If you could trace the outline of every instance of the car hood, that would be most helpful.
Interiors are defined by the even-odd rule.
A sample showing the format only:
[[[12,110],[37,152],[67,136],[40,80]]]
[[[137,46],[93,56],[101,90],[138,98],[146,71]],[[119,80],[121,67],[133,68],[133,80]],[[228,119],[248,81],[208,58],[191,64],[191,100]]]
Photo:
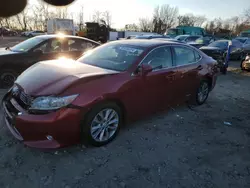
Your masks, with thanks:
[[[200,50],[223,50],[217,47],[203,46],[205,47],[201,47]]]
[[[61,93],[65,89],[80,79],[84,79],[84,78],[97,76],[103,75],[116,74],[120,72],[96,67],[72,60],[52,60],[50,61],[46,61],[40,62],[32,66],[22,73],[18,78],[15,83],[23,88],[26,93],[33,96],[50,95],[55,95]]]
[[[11,55],[20,53],[21,52],[16,52],[9,50],[4,49],[6,48],[0,48],[0,56],[5,55]]]

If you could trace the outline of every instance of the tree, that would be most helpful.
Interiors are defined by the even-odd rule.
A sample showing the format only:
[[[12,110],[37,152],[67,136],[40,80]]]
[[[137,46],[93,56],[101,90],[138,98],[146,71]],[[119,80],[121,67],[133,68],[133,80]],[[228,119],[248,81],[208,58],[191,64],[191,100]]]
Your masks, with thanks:
[[[250,24],[250,8],[249,8],[244,11],[245,21],[246,23]]]
[[[129,24],[125,25],[125,30],[128,31],[139,31],[139,30],[138,26],[134,23],[133,24]]]
[[[27,30],[28,26],[29,17],[28,14],[29,9],[27,8],[25,9],[20,13],[15,16],[17,21],[20,26],[21,29],[25,31]]]
[[[82,30],[84,25],[84,8],[82,5],[79,14],[78,12],[78,17],[79,29]]]
[[[112,16],[110,12],[108,11],[106,11],[102,13],[102,18],[105,22],[108,28],[111,28],[112,20]]]
[[[163,33],[168,29],[176,25],[178,15],[178,11],[179,12],[177,7],[171,7],[170,5],[166,4],[163,5],[155,7],[153,17],[154,31],[158,33]]]
[[[151,32],[152,30],[152,24],[153,24],[151,20],[147,18],[140,18],[139,21],[139,27],[142,32]]]
[[[99,23],[100,23],[100,22],[102,18],[102,12],[99,11],[95,11],[93,15],[93,21]]]
[[[195,17],[195,24],[194,25],[198,27],[201,27],[207,20],[207,18],[203,15],[198,15],[196,16]]]

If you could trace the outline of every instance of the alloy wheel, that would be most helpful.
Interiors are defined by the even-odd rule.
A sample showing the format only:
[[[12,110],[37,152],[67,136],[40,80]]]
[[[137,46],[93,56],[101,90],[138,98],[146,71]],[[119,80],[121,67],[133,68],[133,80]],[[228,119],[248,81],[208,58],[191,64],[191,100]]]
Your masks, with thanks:
[[[207,82],[202,82],[199,88],[198,93],[198,99],[199,103],[203,103],[207,98],[209,93],[209,87]]]
[[[91,137],[97,142],[105,142],[109,140],[116,132],[118,130],[119,122],[119,116],[117,112],[114,109],[108,108],[102,110],[98,113],[96,115],[93,119],[91,123],[91,127],[90,129],[91,133]]]

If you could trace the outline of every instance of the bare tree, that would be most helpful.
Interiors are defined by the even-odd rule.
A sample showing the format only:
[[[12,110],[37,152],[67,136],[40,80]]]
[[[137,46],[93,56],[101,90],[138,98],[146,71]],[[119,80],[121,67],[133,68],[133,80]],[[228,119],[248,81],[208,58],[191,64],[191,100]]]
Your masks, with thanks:
[[[79,22],[78,26],[79,24],[79,29],[82,30],[83,29],[84,21],[84,8],[82,5],[80,11],[78,14],[78,24]]]
[[[68,18],[68,8],[66,7],[60,8],[62,7],[57,7],[56,10],[56,17],[59,18],[64,19]]]
[[[196,19],[196,17],[192,14],[184,14],[186,15],[178,16],[178,23],[179,25],[190,26],[194,26]]]
[[[200,27],[207,21],[207,18],[203,15],[199,15],[195,16],[195,21],[194,25]]]
[[[249,24],[250,24],[250,8],[249,8],[244,11],[245,21],[246,22]]]
[[[142,32],[151,32],[153,27],[153,23],[150,19],[146,18],[140,18],[139,21],[139,27]]]
[[[102,13],[99,11],[95,11],[92,18],[94,22],[100,23],[100,22],[102,18]]]
[[[112,16],[110,12],[108,11],[106,11],[102,13],[102,19],[105,21],[108,28],[111,28],[112,20]]]
[[[164,25],[162,29],[165,30],[170,28],[176,25],[176,23],[179,12],[177,7],[171,7],[170,5],[166,4],[165,4],[160,7],[160,9],[159,16],[162,21]]]
[[[179,12],[177,7],[171,7],[170,5],[166,4],[163,5],[155,7],[153,16],[154,32],[161,33],[163,33],[168,29],[176,25],[177,21],[178,14]]]
[[[28,15],[29,8],[27,8],[20,13],[15,16],[18,24],[19,24],[21,29],[26,31],[28,27],[29,16]]]

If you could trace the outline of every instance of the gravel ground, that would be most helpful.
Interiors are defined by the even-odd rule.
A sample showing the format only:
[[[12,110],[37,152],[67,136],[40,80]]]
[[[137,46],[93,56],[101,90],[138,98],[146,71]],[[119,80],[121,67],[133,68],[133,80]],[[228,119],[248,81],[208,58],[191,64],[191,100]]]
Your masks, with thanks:
[[[117,139],[105,147],[97,148],[86,148],[80,145],[51,152],[45,152],[28,148],[13,138],[5,127],[2,120],[0,124],[0,188],[17,188],[21,187],[30,188],[42,187],[63,188],[94,187],[127,187],[138,188],[142,187],[201,188],[250,188],[250,116],[249,112],[250,100],[250,73],[242,73],[236,68],[232,68],[228,75],[219,77],[217,85],[210,95],[206,104],[192,109],[185,106],[179,107],[167,112],[161,113],[126,126],[120,133]],[[4,91],[0,91],[0,99]]]

